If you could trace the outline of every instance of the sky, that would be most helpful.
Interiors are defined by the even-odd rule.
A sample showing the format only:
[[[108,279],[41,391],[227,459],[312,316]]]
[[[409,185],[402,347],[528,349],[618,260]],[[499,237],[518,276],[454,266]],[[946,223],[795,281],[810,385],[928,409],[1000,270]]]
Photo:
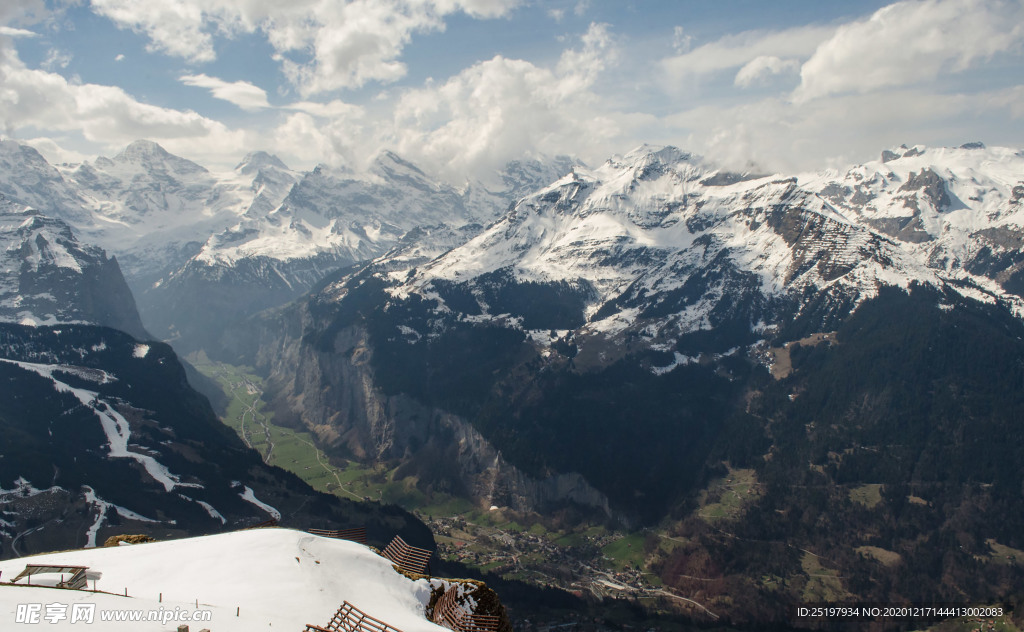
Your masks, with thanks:
[[[298,170],[321,163],[358,169],[386,148],[451,182],[487,177],[509,160],[566,154],[595,165],[644,143],[677,146],[732,168],[779,171],[816,170],[875,159],[883,149],[901,145],[954,146],[977,140],[991,146],[1024,147],[1024,0],[783,1],[741,0],[175,0],[0,0],[0,136],[31,144],[53,162],[76,162],[114,154],[141,137],[210,168],[233,168],[249,151],[266,150]]]

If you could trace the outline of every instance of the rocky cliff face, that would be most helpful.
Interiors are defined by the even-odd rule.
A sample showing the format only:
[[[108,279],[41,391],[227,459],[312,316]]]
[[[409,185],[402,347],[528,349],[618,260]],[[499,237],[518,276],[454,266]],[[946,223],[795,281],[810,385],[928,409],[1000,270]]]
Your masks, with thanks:
[[[374,350],[366,327],[356,324],[334,331],[317,345],[309,344],[309,334],[330,329],[330,321],[317,316],[309,304],[299,304],[266,317],[251,329],[237,332],[228,345],[270,374],[267,393],[281,421],[305,428],[315,434],[329,453],[369,461],[402,463],[402,474],[415,476],[432,488],[465,494],[483,507],[500,506],[522,511],[539,510],[571,502],[611,514],[608,499],[576,472],[556,473],[542,477],[532,477],[510,463],[471,423],[459,415],[423,403],[406,394],[387,394],[378,384],[372,362]]]

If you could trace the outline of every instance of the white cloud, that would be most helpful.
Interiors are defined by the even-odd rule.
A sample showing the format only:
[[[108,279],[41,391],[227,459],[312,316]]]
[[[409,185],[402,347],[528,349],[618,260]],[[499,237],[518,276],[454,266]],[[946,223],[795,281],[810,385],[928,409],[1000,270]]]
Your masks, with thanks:
[[[311,165],[319,163],[359,167],[373,156],[381,146],[382,131],[387,123],[379,115],[374,119],[365,108],[338,100],[325,103],[304,101],[290,104],[281,109],[293,111],[263,140],[277,154],[286,158],[290,165]]]
[[[288,77],[304,96],[345,88],[357,88],[371,81],[392,82],[404,76],[407,67],[399,59],[414,33],[443,30],[445,15],[460,11],[477,18],[503,17],[521,0],[292,0],[284,4],[263,0],[177,0],[173,3],[141,2],[137,0],[92,0],[91,9],[122,26],[146,34],[150,39],[152,48],[196,62],[207,62],[215,59],[215,36],[231,37],[239,33],[262,33],[277,52],[275,57]]]
[[[47,56],[41,65],[44,69],[51,70],[67,68],[73,58],[71,54],[57,49],[52,49],[48,51]]]
[[[120,25],[147,35],[151,39],[150,50],[161,51],[197,62],[207,62],[215,59],[212,36],[202,29],[205,24],[204,13],[200,3],[191,1],[161,2],[139,2],[135,0],[91,0],[90,6],[93,11],[110,19]]]
[[[123,54],[119,54],[115,57],[115,61],[119,62],[124,60],[125,59],[125,55]]]
[[[222,124],[190,111],[180,111],[141,103],[118,87],[72,83],[55,73],[27,68],[18,57],[13,47],[0,45],[0,127],[9,137],[24,129],[44,130],[50,135],[71,134],[79,135],[94,146],[117,149],[138,138],[149,138],[160,142],[170,150],[183,150],[195,158],[209,157],[221,152],[239,155],[245,150],[244,134],[230,131]]]
[[[25,139],[18,141],[33,147],[43,155],[46,160],[52,164],[63,163],[81,163],[91,158],[90,155],[71,150],[59,144],[52,138],[40,137],[42,138]]]
[[[550,18],[556,22],[560,22],[564,19],[565,15],[565,11],[562,9],[550,9],[547,13]]]
[[[800,62],[794,59],[788,59],[784,60],[776,56],[768,56],[764,55],[755,58],[740,69],[734,80],[735,86],[746,87],[759,83],[763,83],[773,76],[795,73],[800,69]]]
[[[677,55],[682,55],[688,53],[692,48],[693,37],[686,34],[683,27],[678,25],[674,27],[673,34],[673,41],[672,46]]]
[[[22,22],[35,23],[43,16],[47,14],[47,9],[43,0],[19,0],[14,1],[6,0],[0,2],[0,35],[17,36],[27,36],[24,34],[32,32],[19,29],[9,29],[14,32],[5,32],[4,25],[17,24]]]
[[[835,33],[835,27],[805,26],[778,31],[750,31],[724,37],[662,61],[662,65],[671,81],[681,81],[691,77],[744,67],[759,57],[798,58],[808,58],[820,44]]]
[[[601,100],[590,90],[598,76],[617,54],[606,25],[593,24],[581,39],[582,47],[565,51],[554,69],[540,67],[526,61],[509,59],[499,56],[472,66],[443,83],[405,92],[395,107],[393,129],[383,140],[400,154],[436,169],[448,177],[461,178],[469,174],[481,175],[498,168],[512,157],[542,153],[552,154],[573,152],[590,159],[607,157],[624,139],[624,127],[634,124],[626,117],[618,117],[603,111]]]
[[[868,19],[843,26],[817,49],[801,70],[801,82],[793,95],[794,101],[803,102],[829,95],[852,92],[864,93],[888,87],[908,86],[934,80],[944,73],[964,71],[1000,53],[1021,51],[1024,34],[1024,4],[1018,0],[916,0],[899,2],[879,10]]]
[[[610,25],[601,23],[591,23],[587,31],[581,38],[582,47],[578,50],[569,48],[561,55],[556,69],[566,84],[564,88],[572,91],[589,88],[596,80],[601,72],[617,61],[619,52],[610,33]]]
[[[289,156],[289,164],[307,164],[325,163],[337,166],[360,166],[374,155],[378,140],[375,134],[378,130],[364,128],[361,124],[361,114],[355,110],[349,110],[350,117],[343,116],[321,117],[302,111],[291,114],[273,132],[269,141],[278,155]]]
[[[267,97],[267,93],[262,89],[248,82],[243,81],[229,82],[203,74],[182,76],[178,79],[186,85],[208,89],[215,98],[227,101],[247,111],[252,111],[270,107]]]
[[[774,97],[729,108],[702,106],[666,118],[664,123],[677,129],[682,144],[736,169],[742,169],[752,161],[764,169],[786,172],[811,170],[874,159],[882,149],[901,144],[957,145],[977,139],[992,145],[1007,144],[1007,121],[1024,116],[1022,101],[1024,85],[974,94],[939,94],[919,89],[892,91],[885,94],[850,94],[795,104],[786,97]]]
[[[0,37],[22,37],[27,38],[36,37],[39,35],[33,31],[5,26],[0,26]]]
[[[287,109],[299,111],[323,118],[330,118],[335,119],[342,118],[348,120],[352,120],[362,118],[365,113],[364,108],[338,100],[334,100],[326,103],[305,101],[293,103],[284,107]]]

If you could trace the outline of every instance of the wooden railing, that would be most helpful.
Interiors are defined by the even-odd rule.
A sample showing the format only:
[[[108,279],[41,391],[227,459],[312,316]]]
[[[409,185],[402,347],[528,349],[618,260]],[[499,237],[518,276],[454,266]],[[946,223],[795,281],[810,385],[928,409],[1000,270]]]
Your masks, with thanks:
[[[500,617],[491,615],[468,614],[459,605],[455,588],[449,588],[441,596],[435,604],[432,618],[433,622],[446,627],[456,632],[496,632],[500,624]]]
[[[324,627],[306,623],[306,632],[400,632],[402,631],[380,620],[366,614],[351,604],[345,601],[335,614],[331,621]]]
[[[86,586],[87,582],[86,572],[88,567],[81,566],[28,564],[24,570],[11,580],[11,583],[15,583],[24,577],[28,577],[28,584],[31,584],[32,576],[36,574],[49,573],[61,573],[61,581],[56,584],[56,588],[63,588],[78,589]],[[70,573],[71,577],[65,581],[64,577],[64,573]]]
[[[357,527],[357,528],[338,530],[312,529],[308,529],[308,533],[326,537],[349,540],[363,544],[367,544],[366,531],[365,527]]]
[[[71,578],[61,584],[57,587],[65,587],[71,589],[79,589],[87,586],[86,568],[81,568],[74,573]]]
[[[390,560],[404,572],[418,574],[427,574],[432,551],[408,545],[400,536],[396,535],[392,541],[387,546],[382,553],[384,557]]]

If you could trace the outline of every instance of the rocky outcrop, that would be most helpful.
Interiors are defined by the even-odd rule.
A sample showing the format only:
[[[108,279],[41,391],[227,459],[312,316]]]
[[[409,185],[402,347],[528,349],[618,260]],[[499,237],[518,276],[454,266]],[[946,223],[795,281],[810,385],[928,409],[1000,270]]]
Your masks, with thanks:
[[[133,297],[116,260],[97,247],[80,243],[67,223],[9,201],[0,193],[0,321],[15,322],[32,325],[70,322],[96,324],[122,330],[141,340],[151,338],[142,325]]]

